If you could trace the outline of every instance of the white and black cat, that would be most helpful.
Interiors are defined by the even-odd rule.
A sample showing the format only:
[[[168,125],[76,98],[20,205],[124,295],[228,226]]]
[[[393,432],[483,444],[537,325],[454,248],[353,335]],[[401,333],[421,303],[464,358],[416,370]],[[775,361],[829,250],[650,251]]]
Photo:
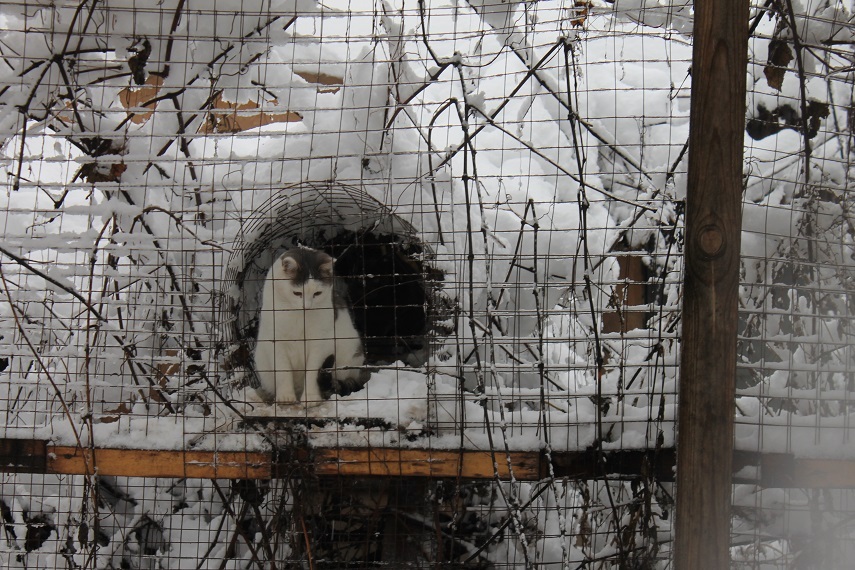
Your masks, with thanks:
[[[367,372],[363,370],[364,356],[360,335],[354,326],[343,285],[335,278],[333,270],[334,259],[326,253],[305,247],[288,250],[276,260],[266,276],[263,292],[255,357],[255,368],[259,379],[262,396],[277,403],[301,402],[307,405],[317,404],[334,392],[348,392],[360,388],[367,378]]]

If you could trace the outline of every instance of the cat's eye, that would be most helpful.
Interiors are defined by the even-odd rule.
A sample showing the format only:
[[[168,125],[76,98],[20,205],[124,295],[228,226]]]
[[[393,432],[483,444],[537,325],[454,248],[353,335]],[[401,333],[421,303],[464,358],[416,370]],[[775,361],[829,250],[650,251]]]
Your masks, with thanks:
[[[293,291],[294,295],[298,297],[302,297],[303,295],[303,293],[299,291]]]
[[[321,291],[316,291],[318,292],[315,292],[313,296],[315,297],[319,297],[322,293]]]

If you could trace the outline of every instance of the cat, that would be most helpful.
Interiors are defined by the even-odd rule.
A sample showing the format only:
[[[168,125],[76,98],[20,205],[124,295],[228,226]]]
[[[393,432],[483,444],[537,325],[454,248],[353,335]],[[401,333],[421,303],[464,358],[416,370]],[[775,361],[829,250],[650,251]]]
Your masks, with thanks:
[[[354,326],[345,287],[334,275],[334,259],[324,252],[305,247],[299,247],[287,251],[278,258],[268,272],[264,283],[257,341],[254,358],[256,372],[260,381],[259,392],[265,400],[283,404],[300,402],[306,405],[317,405],[334,392],[341,393],[359,388],[367,379],[367,372],[362,368],[365,359],[360,335]]]

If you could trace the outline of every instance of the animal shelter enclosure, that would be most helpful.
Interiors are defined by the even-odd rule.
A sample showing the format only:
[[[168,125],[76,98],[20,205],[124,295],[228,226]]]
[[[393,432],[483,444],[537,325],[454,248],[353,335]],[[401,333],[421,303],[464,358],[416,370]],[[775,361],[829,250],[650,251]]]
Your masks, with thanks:
[[[0,167],[5,185],[0,197],[0,412],[5,424],[0,444],[0,561],[8,568],[673,568],[676,502],[695,490],[675,488],[686,253],[690,99],[701,68],[692,62],[697,9],[684,0],[494,2],[250,0],[207,3],[74,0],[49,4],[4,2],[0,7]],[[732,494],[728,554],[733,568],[843,568],[852,554],[855,457],[849,415],[853,389],[852,12],[843,2],[751,2],[747,68],[733,71],[748,84],[743,148],[741,254],[728,275],[739,282]],[[346,386],[330,381],[317,402],[276,401],[263,391],[256,358],[267,277],[283,253],[312,249],[334,258],[335,320],[351,321],[362,350],[356,366],[330,354],[317,377],[351,369],[360,382]]]

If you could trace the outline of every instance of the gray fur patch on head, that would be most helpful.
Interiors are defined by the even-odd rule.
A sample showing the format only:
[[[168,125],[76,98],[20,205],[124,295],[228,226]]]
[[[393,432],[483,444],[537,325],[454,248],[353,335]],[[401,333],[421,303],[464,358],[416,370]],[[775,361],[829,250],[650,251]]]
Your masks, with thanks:
[[[305,247],[299,247],[286,251],[279,259],[285,278],[293,280],[297,285],[302,284],[311,279],[318,280],[331,286],[334,278],[334,259],[324,252]]]
[[[322,253],[321,255],[325,256],[327,259],[318,265],[318,274],[319,278],[325,281],[329,281],[333,279],[333,266],[334,262],[333,258],[327,255]]]
[[[292,280],[296,280],[300,271],[300,265],[298,261],[292,257],[286,254],[281,257],[279,261],[281,264],[284,276],[288,279]]]

